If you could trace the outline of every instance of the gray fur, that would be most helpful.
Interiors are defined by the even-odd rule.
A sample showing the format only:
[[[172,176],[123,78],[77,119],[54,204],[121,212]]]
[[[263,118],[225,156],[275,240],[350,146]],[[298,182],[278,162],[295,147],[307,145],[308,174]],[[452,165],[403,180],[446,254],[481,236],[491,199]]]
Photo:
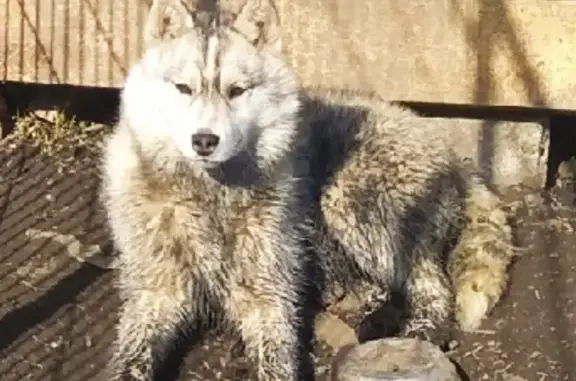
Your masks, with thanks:
[[[108,369],[111,380],[151,380],[179,333],[192,323],[214,318],[240,332],[261,381],[299,379],[301,366],[310,358],[299,336],[305,324],[304,302],[311,285],[317,286],[328,303],[335,288],[358,292],[369,289],[405,294],[408,317],[399,335],[423,337],[438,343],[446,340],[454,315],[463,329],[475,329],[501,296],[505,286],[507,267],[512,257],[511,235],[497,196],[488,190],[480,178],[455,158],[442,122],[427,120],[370,95],[339,91],[308,90],[298,95],[296,82],[280,55],[275,9],[269,0],[249,0],[233,22],[210,27],[219,36],[218,53],[222,70],[205,70],[207,53],[189,10],[177,17],[180,24],[167,26],[170,32],[148,25],[151,35],[149,52],[131,72],[123,92],[120,121],[105,145],[102,194],[115,243],[120,251],[118,284],[123,300],[115,352]],[[216,120],[224,148],[207,164],[189,151],[181,137],[214,126],[201,120]],[[227,87],[235,78],[224,65],[239,65],[242,80],[251,79],[250,88],[236,99],[227,98]],[[199,85],[189,95],[176,93],[171,76],[185,79],[192,86],[205,80],[215,84],[211,90]],[[149,25],[180,3],[174,0],[170,9],[155,5]],[[156,101],[146,94],[150,89],[161,92]]]

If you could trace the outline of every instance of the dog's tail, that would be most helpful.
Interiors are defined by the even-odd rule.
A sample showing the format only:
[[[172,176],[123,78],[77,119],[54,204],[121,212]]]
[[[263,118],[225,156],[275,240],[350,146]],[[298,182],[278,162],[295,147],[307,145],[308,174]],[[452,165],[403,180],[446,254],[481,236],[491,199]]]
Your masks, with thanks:
[[[462,232],[449,260],[449,271],[454,287],[456,295],[456,318],[462,330],[471,331],[478,329],[482,321],[490,312],[494,306],[501,298],[507,286],[509,266],[517,253],[513,243],[511,227],[499,196],[489,189],[478,175],[467,173],[465,184],[467,184],[464,205],[465,209],[464,216],[466,221]]]

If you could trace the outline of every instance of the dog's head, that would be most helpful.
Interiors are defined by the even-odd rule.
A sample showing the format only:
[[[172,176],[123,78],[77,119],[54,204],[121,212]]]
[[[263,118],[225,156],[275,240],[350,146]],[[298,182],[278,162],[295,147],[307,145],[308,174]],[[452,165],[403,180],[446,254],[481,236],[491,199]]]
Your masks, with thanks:
[[[241,154],[248,156],[259,162],[273,162],[289,148],[294,136],[299,105],[295,78],[283,58],[278,14],[271,0],[248,0],[237,14],[228,14],[217,10],[203,9],[197,0],[154,0],[146,25],[146,51],[138,63],[133,66],[124,85],[122,99],[122,114],[138,140],[143,152],[162,161],[175,160],[206,168],[215,167]]]

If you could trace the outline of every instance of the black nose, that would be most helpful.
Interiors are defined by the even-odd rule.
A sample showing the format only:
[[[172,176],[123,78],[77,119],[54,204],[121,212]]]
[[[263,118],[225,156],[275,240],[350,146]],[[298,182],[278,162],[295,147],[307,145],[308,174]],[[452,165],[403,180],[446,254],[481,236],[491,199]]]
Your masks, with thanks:
[[[209,133],[199,133],[192,135],[192,146],[195,151],[201,156],[207,156],[213,153],[217,146],[219,142],[219,137],[213,134]]]

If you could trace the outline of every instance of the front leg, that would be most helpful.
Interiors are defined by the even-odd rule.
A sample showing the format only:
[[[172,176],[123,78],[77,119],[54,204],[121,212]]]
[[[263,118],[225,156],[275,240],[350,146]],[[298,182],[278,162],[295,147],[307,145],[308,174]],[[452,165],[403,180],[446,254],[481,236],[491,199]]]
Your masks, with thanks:
[[[187,307],[189,300],[179,293],[171,293],[166,290],[134,290],[129,293],[127,298],[121,309],[115,345],[115,351],[108,366],[108,380],[121,381],[154,381],[155,374],[175,342],[178,335],[191,316],[191,309]]]
[[[245,343],[247,354],[257,367],[257,375],[259,381],[297,380],[299,369],[298,359],[299,353],[298,323],[296,323],[294,307],[289,306],[289,303],[267,295],[262,295],[255,291],[239,286],[234,292],[233,301],[236,312],[235,320]]]
[[[305,372],[303,367],[310,366],[309,352],[306,343],[301,343],[302,334],[309,323],[303,316],[301,306],[304,270],[302,252],[298,244],[288,238],[290,234],[269,235],[257,228],[255,232],[242,236],[235,254],[244,261],[237,271],[237,276],[233,281],[228,308],[230,316],[238,328],[245,344],[247,354],[256,365],[258,381],[296,381],[302,372],[311,373],[308,367]]]

